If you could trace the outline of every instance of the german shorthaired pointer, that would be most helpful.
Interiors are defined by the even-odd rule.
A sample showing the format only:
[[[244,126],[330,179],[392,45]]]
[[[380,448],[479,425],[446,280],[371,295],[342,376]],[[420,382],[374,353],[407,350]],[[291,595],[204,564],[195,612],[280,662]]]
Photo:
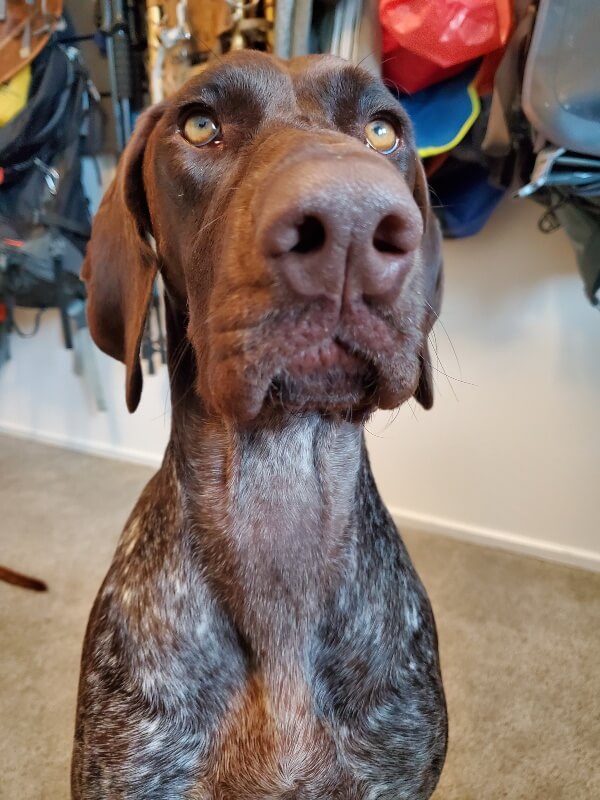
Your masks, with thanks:
[[[126,398],[132,412],[141,394],[140,341],[154,279],[159,272],[165,285],[173,429],[161,469],[146,487],[124,530],[112,564],[92,610],[83,651],[72,774],[72,796],[76,800],[419,800],[432,796],[446,755],[447,725],[434,622],[428,599],[374,483],[363,438],[363,423],[376,408],[393,409],[414,395],[425,408],[433,402],[427,337],[439,308],[441,289],[440,240],[406,114],[382,84],[364,71],[332,57],[309,57],[285,62],[249,51],[219,60],[168,100],[143,114],[97,215],[83,271],[89,294],[89,324],[97,345],[126,365]]]

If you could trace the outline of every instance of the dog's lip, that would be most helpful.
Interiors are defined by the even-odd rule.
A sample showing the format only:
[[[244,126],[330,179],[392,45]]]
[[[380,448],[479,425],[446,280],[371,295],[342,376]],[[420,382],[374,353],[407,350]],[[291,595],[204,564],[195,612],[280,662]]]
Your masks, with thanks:
[[[331,338],[294,354],[272,378],[266,398],[269,407],[275,401],[283,407],[298,411],[342,412],[347,413],[371,410],[373,389],[376,381],[375,366],[354,348],[335,338]]]
[[[364,359],[352,352],[337,339],[333,338],[296,353],[288,360],[284,368],[286,373],[293,377],[301,377],[329,371],[333,369],[341,370],[349,374],[364,372],[366,365]]]

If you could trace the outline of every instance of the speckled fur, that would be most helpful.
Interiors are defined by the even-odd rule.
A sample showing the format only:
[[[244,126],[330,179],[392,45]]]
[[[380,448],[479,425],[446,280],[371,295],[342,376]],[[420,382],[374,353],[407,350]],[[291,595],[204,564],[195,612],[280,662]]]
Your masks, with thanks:
[[[447,725],[434,622],[427,596],[374,484],[364,442],[363,415],[276,409],[249,425],[217,411],[196,376],[204,358],[198,338],[190,335],[180,293],[194,281],[165,270],[173,406],[172,436],[161,468],[143,492],[123,532],[112,564],[94,604],[84,642],[72,772],[72,800],[425,800],[431,796],[440,775],[446,751]],[[87,268],[94,334],[102,347],[128,364],[128,392],[137,392],[135,365],[112,329],[106,334],[92,280],[97,256],[92,249]],[[163,262],[168,261],[164,236],[156,225],[158,248]],[[405,348],[417,348],[428,327],[424,327]],[[408,395],[416,389],[413,373],[403,379]],[[115,293],[131,290],[115,277]],[[102,240],[102,222],[96,227],[93,242]],[[267,62],[250,55],[252,68]],[[150,217],[158,214],[150,196]]]
[[[273,798],[363,800],[429,797],[437,781],[445,753],[446,723],[433,621],[428,601],[393,524],[378,497],[369,468],[361,431],[351,424],[325,421],[315,416],[246,440],[213,423],[197,422],[205,427],[182,470],[171,444],[160,472],[148,485],[124,531],[114,561],[93,610],[85,648],[75,755],[74,798],[188,798],[192,800],[265,800]]]

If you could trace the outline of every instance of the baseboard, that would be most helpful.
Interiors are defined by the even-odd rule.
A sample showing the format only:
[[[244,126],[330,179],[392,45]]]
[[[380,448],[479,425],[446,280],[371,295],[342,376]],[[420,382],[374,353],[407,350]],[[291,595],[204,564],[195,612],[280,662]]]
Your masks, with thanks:
[[[600,572],[600,553],[579,548],[538,540],[504,531],[460,523],[450,520],[391,507],[390,511],[398,527],[403,529],[428,532],[471,543],[535,557],[543,560],[581,568],[589,571]]]
[[[16,437],[100,457],[132,463],[145,466],[158,467],[162,461],[162,456],[138,450],[71,436],[67,434],[58,434],[42,432],[10,423],[0,422],[0,432]]]
[[[396,508],[390,506],[390,511],[400,529],[404,528],[432,533],[479,545],[527,555],[548,561],[581,568],[600,573],[600,553],[538,540],[504,531],[460,523],[455,521]],[[0,421],[0,432],[21,438],[101,457],[119,460],[151,467],[159,467],[163,456],[115,445],[97,442],[61,434],[51,434]]]

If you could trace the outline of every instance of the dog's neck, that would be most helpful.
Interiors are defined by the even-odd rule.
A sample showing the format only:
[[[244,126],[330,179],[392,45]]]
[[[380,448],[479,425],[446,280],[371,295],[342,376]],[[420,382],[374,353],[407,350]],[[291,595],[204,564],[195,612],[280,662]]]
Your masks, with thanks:
[[[299,646],[352,553],[352,515],[355,509],[358,477],[365,456],[362,426],[315,414],[282,415],[268,424],[244,429],[222,419],[209,416],[196,396],[174,404],[172,447],[181,487],[185,523],[192,533],[204,573],[243,633],[257,650],[276,652],[285,640],[287,650],[295,637]]]

